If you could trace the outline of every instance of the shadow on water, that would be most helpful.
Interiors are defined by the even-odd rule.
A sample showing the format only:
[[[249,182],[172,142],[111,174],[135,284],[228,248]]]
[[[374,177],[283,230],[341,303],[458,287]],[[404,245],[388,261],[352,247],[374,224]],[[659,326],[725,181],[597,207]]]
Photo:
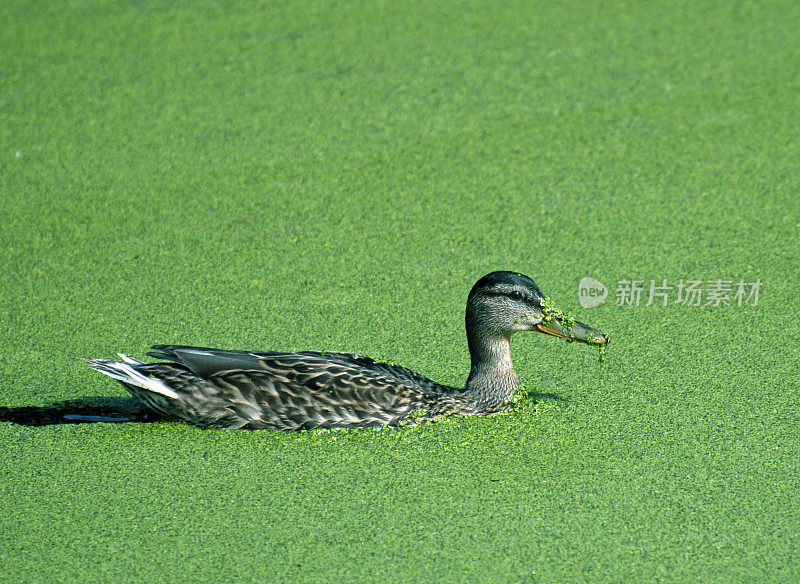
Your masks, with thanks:
[[[28,426],[38,426],[105,422],[106,423],[125,423],[129,422],[144,423],[155,422],[163,419],[160,415],[148,409],[134,398],[116,398],[95,396],[76,400],[57,402],[47,406],[0,407],[0,422],[8,422]],[[528,399],[533,403],[550,400],[564,402],[564,398],[554,393],[530,393]]]
[[[104,422],[111,423],[134,422],[140,423],[157,421],[161,419],[159,415],[149,410],[136,400],[132,398],[115,398],[99,397],[88,397],[77,400],[58,402],[48,406],[28,406],[12,408],[6,407],[0,407],[0,422],[11,422],[17,424],[29,426],[41,426],[59,424],[74,424]]]

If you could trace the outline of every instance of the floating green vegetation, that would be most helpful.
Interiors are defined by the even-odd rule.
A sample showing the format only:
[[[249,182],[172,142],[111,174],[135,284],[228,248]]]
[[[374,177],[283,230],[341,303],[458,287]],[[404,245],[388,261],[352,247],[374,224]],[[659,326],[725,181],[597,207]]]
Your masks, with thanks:
[[[575,316],[571,313],[563,311],[557,307],[550,297],[546,296],[542,304],[543,324],[547,325],[551,323],[553,319],[558,319],[565,328],[570,329],[575,324],[576,320]]]
[[[419,420],[425,416],[428,412],[428,408],[420,408],[410,413],[409,418],[415,422],[419,422]]]
[[[604,363],[607,345],[609,335],[606,335],[607,340],[604,342],[596,341],[591,338],[588,342],[591,344],[595,344],[598,348],[598,361],[601,365]]]
[[[428,412],[427,408],[422,407],[417,409],[413,411],[405,418],[399,421],[398,424],[399,427],[411,426],[416,425],[423,421]]]
[[[512,410],[517,409],[521,406],[521,404],[527,400],[529,393],[527,388],[524,383],[521,383],[519,388],[515,390],[513,395],[505,401],[505,405],[510,406]]]
[[[602,365],[604,362],[607,344],[602,344],[598,346],[599,351],[598,356],[598,362]]]

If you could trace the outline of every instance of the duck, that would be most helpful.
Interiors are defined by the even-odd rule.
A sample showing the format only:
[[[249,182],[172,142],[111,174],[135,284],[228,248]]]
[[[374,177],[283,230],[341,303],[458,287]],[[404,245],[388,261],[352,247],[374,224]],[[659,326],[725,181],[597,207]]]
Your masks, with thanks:
[[[443,385],[407,368],[360,355],[333,351],[272,352],[226,350],[180,345],[153,345],[147,355],[159,361],[146,363],[118,353],[120,360],[89,359],[86,364],[95,370],[118,381],[148,409],[166,419],[181,420],[197,426],[242,429],[299,430],[414,425],[444,417],[482,415],[509,411],[522,385],[511,360],[510,337],[520,331],[536,331],[564,339],[605,347],[609,340],[608,335],[554,309],[533,279],[513,271],[494,271],[480,278],[468,293],[465,317],[466,333],[471,364],[464,388]]]

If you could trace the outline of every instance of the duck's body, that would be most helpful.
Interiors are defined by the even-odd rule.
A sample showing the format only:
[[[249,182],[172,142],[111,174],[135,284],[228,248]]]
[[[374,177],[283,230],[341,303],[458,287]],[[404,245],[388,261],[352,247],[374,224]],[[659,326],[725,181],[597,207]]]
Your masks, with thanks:
[[[167,362],[143,363],[121,355],[123,362],[100,359],[89,360],[89,366],[120,381],[132,394],[157,413],[200,425],[236,428],[295,430],[314,428],[344,428],[415,423],[442,416],[486,414],[504,411],[520,384],[510,358],[509,337],[519,330],[538,330],[571,339],[598,344],[607,342],[605,335],[577,322],[564,328],[559,317],[548,319],[540,290],[530,278],[511,272],[493,272],[477,282],[468,298],[466,321],[472,368],[465,388],[446,387],[406,368],[355,355],[336,352],[307,352],[289,353],[232,351],[173,345],[155,345],[149,355]]]
[[[150,355],[171,361],[171,363],[128,363],[127,367],[148,378],[149,387],[141,387],[129,379],[121,381],[129,391],[158,413],[198,424],[237,428],[292,430],[314,428],[342,428],[381,425],[397,426],[407,421],[422,421],[439,415],[476,414],[480,408],[461,390],[441,385],[403,367],[376,362],[370,358],[337,352],[304,352],[292,353],[227,351],[193,347],[156,345]],[[91,366],[107,374],[120,373],[118,364],[95,360]]]

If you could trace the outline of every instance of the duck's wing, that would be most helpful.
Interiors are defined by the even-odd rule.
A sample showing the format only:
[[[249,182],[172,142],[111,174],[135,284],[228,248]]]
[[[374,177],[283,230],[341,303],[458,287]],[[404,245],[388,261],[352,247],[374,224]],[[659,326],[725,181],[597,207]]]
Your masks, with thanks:
[[[176,345],[153,345],[147,355],[157,358],[167,360],[184,366],[201,378],[208,378],[220,373],[232,371],[264,370],[254,353],[242,351],[230,351],[199,347]]]
[[[178,345],[154,345],[148,355],[177,363],[186,367],[197,375],[205,379],[233,372],[252,372],[267,373],[282,381],[294,383],[322,391],[335,387],[351,385],[362,387],[371,383],[380,385],[395,384],[426,394],[439,394],[457,392],[456,388],[441,385],[418,373],[393,363],[379,362],[368,357],[345,353],[308,351],[291,353],[233,351]]]

